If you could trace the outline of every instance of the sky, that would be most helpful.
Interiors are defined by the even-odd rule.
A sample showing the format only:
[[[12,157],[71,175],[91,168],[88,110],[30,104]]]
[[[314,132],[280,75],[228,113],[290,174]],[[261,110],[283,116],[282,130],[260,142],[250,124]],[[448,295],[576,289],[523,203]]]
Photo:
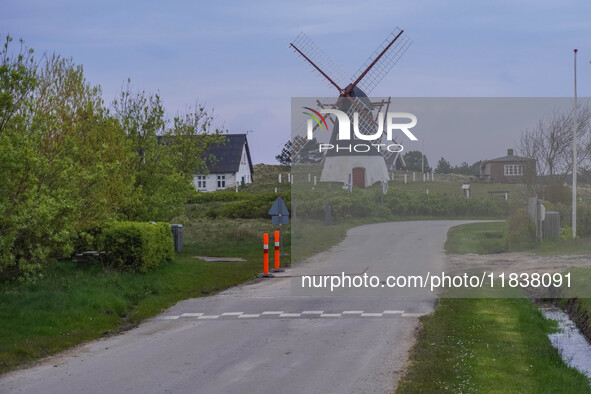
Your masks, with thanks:
[[[169,118],[200,102],[213,112],[215,126],[236,134],[247,132],[253,163],[277,164],[275,157],[290,136],[291,97],[334,97],[337,91],[313,73],[288,47],[301,31],[307,34],[348,76],[352,76],[395,27],[403,29],[413,44],[375,90],[372,96],[413,97],[573,97],[573,49],[578,48],[578,96],[591,97],[591,1],[499,0],[492,1],[452,0],[296,1],[167,1],[1,0],[0,5],[0,34],[21,38],[38,54],[54,52],[83,65],[86,78],[92,85],[101,85],[105,102],[111,103],[130,77],[135,89],[161,95]],[[507,128],[477,148],[463,141],[462,135],[432,133],[420,143],[431,165],[443,156],[453,164],[503,156],[519,140],[519,131]]]

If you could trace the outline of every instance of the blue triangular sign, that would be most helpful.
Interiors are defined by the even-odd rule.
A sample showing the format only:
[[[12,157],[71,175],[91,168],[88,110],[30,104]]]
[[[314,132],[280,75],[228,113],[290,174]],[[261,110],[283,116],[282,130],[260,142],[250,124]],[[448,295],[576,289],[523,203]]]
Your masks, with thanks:
[[[277,198],[274,203],[270,209],[268,213],[270,215],[276,215],[289,216],[289,212],[284,202],[281,197],[277,197]]]

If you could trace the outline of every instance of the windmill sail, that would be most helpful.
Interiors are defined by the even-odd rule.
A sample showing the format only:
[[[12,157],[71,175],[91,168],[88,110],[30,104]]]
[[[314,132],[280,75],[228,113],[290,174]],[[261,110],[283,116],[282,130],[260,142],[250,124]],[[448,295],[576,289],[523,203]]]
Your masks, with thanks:
[[[351,80],[353,84],[357,81],[357,85],[365,94],[369,95],[398,61],[410,46],[412,42],[401,29],[396,28],[380,45],[360,68]],[[363,76],[359,81],[358,79]]]
[[[334,62],[327,56],[302,32],[290,46],[294,52],[327,81],[339,91],[339,98],[333,104],[317,104],[321,108],[331,107],[344,111],[358,128],[357,133],[372,137],[368,139],[360,135],[344,141],[339,141],[339,123],[334,119],[330,141],[330,149],[324,154],[321,181],[348,183],[353,173],[353,186],[364,187],[389,177],[384,159],[390,159],[395,152],[370,148],[374,148],[396,141],[384,141],[384,134],[378,135],[380,124],[379,113],[384,104],[389,109],[390,99],[372,102],[367,95],[375,88],[411,45],[411,41],[404,35],[404,31],[396,28],[362,66],[347,86],[342,86],[343,75]],[[298,133],[293,137],[292,158],[305,155],[298,155],[307,139],[300,137],[304,133]]]
[[[298,57],[302,58],[314,71],[325,78],[329,82],[329,86],[335,86],[340,92],[342,84],[345,79],[344,74],[332,59],[327,55],[306,35],[302,32],[298,36],[290,45]]]

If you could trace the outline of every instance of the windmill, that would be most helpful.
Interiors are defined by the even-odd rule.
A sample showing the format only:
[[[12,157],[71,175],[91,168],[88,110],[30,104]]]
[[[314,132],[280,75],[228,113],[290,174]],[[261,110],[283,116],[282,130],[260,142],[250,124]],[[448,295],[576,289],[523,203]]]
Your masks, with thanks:
[[[294,52],[306,62],[340,93],[336,103],[323,103],[317,101],[318,107],[325,109],[329,108],[342,110],[353,120],[353,113],[357,112],[360,133],[373,136],[379,123],[378,113],[385,107],[387,113],[390,103],[390,99],[372,102],[368,96],[406,51],[412,42],[404,35],[404,31],[396,28],[382,43],[361,67],[346,86],[340,82],[344,79],[338,68],[303,32],[290,45]],[[389,178],[386,160],[392,162],[392,155],[399,155],[399,152],[373,149],[363,152],[343,149],[329,150],[324,158],[321,181],[348,183],[352,181],[354,186],[364,187]],[[335,147],[339,146],[338,135],[338,123],[332,116],[327,116],[333,125],[330,144]],[[306,140],[300,137],[292,143],[292,157],[296,157]],[[381,136],[370,142],[374,145],[379,144],[385,137]]]

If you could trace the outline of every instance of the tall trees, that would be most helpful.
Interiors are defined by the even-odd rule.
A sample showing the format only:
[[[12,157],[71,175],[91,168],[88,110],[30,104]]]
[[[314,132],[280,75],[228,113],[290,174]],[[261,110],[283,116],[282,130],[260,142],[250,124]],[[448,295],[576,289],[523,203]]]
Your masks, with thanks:
[[[447,174],[451,172],[452,172],[452,167],[449,161],[448,161],[442,157],[441,158],[438,162],[436,169],[435,168],[435,173],[440,174]]]
[[[163,104],[159,95],[133,91],[129,82],[119,99],[113,102],[114,111],[120,125],[128,139],[131,149],[137,153],[131,164],[135,177],[133,197],[123,209],[127,218],[134,220],[162,221],[171,219],[181,213],[190,193],[194,188],[192,181],[193,174],[206,172],[206,168],[203,156],[206,149],[212,144],[221,142],[220,130],[211,130],[213,118],[203,106],[199,106],[175,117],[172,122],[167,121]]]
[[[415,150],[411,151],[405,153],[403,157],[406,164],[406,169],[409,171],[414,171],[419,172],[423,171],[427,173],[431,172],[432,170],[428,163],[427,157],[420,151]]]
[[[160,96],[124,90],[113,114],[105,107],[99,86],[91,86],[85,79],[82,67],[56,55],[46,57],[42,63],[34,59],[32,50],[21,44],[14,55],[12,40],[9,36],[0,51],[0,277],[15,274],[33,279],[50,258],[68,256],[74,249],[74,243],[94,228],[112,220],[123,218],[135,220],[168,220],[180,213],[192,187],[192,174],[204,170],[203,155],[209,144],[220,141],[219,130],[212,130],[212,117],[203,106],[197,106],[168,122]]]
[[[2,83],[0,94],[0,189],[0,272],[15,272],[24,277],[34,277],[44,262],[51,256],[63,256],[72,251],[69,242],[78,213],[77,196],[73,180],[77,173],[77,166],[68,152],[73,143],[65,137],[75,126],[59,124],[64,112],[59,106],[46,108],[42,105],[44,97],[41,88],[44,72],[39,70],[32,51],[21,42],[20,53],[12,56],[11,37],[7,38],[0,55],[0,79]],[[48,96],[47,102],[54,99]]]
[[[573,144],[573,116],[572,112],[554,112],[547,118],[539,121],[533,129],[527,129],[522,132],[518,147],[520,155],[528,158],[535,159],[537,163],[537,175],[546,175],[564,180],[568,174],[572,174],[573,164],[572,148]],[[590,133],[591,109],[586,106],[580,106],[577,112],[577,139],[578,153],[577,164],[580,169],[588,168],[591,158],[591,143],[589,139]]]

